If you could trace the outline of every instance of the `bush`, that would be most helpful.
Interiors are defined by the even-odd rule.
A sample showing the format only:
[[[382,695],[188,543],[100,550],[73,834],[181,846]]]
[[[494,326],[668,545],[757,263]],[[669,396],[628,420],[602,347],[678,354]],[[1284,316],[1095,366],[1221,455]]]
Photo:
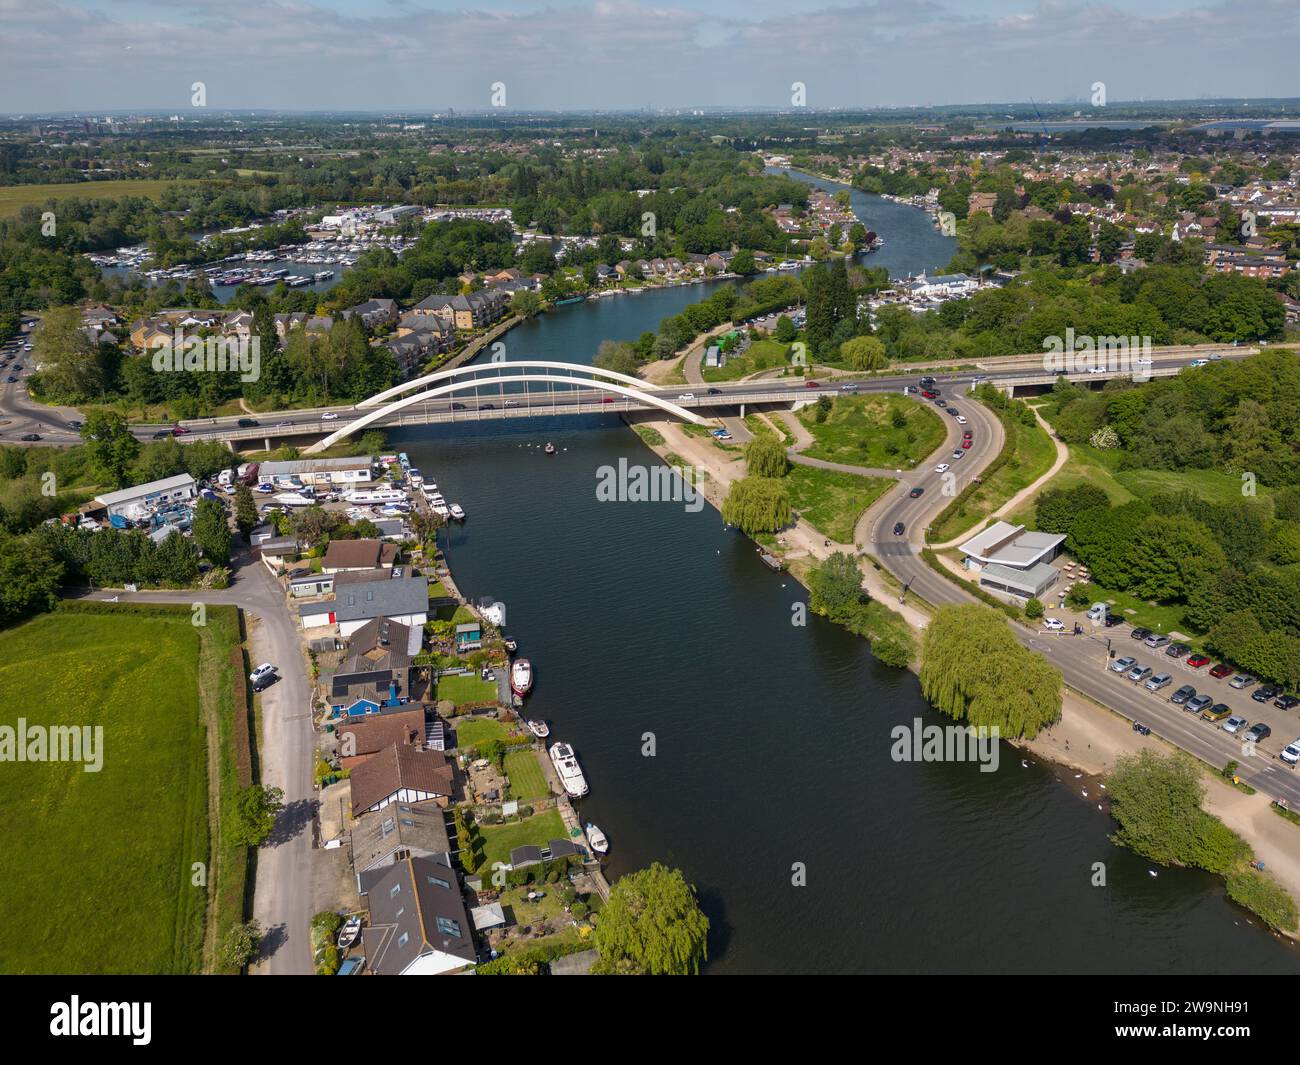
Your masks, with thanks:
[[[1037,597],[1028,599],[1025,605],[1025,614],[1027,618],[1034,619],[1042,617],[1044,613],[1044,605]]]
[[[1227,876],[1227,893],[1231,899],[1258,915],[1269,927],[1286,932],[1294,932],[1300,919],[1295,902],[1282,886],[1253,869],[1243,869]]]

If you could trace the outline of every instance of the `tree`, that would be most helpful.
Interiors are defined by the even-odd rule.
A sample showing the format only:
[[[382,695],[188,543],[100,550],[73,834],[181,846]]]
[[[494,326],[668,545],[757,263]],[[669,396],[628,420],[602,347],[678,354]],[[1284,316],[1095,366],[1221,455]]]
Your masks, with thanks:
[[[732,272],[742,276],[752,275],[758,271],[753,252],[747,249],[742,249],[733,256],[730,266]]]
[[[234,511],[236,526],[247,544],[249,540],[251,532],[258,524],[258,514],[257,505],[250,487],[246,482],[241,481],[236,486],[234,498]]]
[[[733,482],[721,509],[724,521],[739,528],[745,533],[774,532],[790,524],[791,516],[788,488],[782,479],[749,476]]]
[[[887,366],[888,359],[884,345],[876,336],[858,336],[846,341],[840,345],[840,356],[854,370],[875,370]]]
[[[603,340],[592,363],[599,368],[634,376],[639,365],[635,350],[629,342]]]
[[[1000,737],[1035,737],[1041,728],[1059,720],[1062,702],[1062,675],[1039,655],[1020,645],[1003,616],[978,603],[939,607],[924,634],[920,678],[923,694],[938,710],[972,726],[996,728]]]
[[[100,364],[98,346],[85,332],[79,311],[74,307],[56,307],[46,311],[33,337],[33,352],[35,360],[41,368],[33,385],[44,396],[57,402],[73,403],[100,397],[105,389]]]
[[[44,541],[34,536],[16,537],[0,531],[0,624],[7,624],[35,612],[51,609],[54,605],[64,569],[63,564],[56,559]]]
[[[594,935],[594,943],[599,957],[592,971],[607,975],[677,975],[698,974],[700,964],[707,956],[707,937],[709,922],[699,907],[694,888],[688,884],[680,871],[654,862],[649,868],[625,875],[616,882],[602,911]]]
[[[747,471],[752,476],[768,478],[779,478],[785,476],[788,465],[785,446],[782,440],[768,433],[760,433],[745,446],[745,456]]]
[[[261,846],[270,836],[277,816],[283,807],[283,792],[280,788],[254,784],[242,790],[236,798],[236,816],[232,831],[232,841],[239,845],[254,847]]]
[[[782,343],[788,344],[794,341],[797,335],[797,329],[792,320],[789,316],[783,314],[778,318],[773,335],[774,339]]]
[[[1033,619],[1042,617],[1044,613],[1044,605],[1040,599],[1034,597],[1027,600],[1024,610],[1026,618]]]
[[[93,410],[88,414],[80,432],[81,438],[86,442],[89,455],[97,475],[115,488],[122,488],[127,482],[127,473],[140,451],[140,445],[131,432],[124,418],[114,411]]]
[[[231,551],[231,536],[224,508],[218,501],[203,499],[196,505],[192,527],[192,536],[206,559],[214,565],[224,566],[229,563]]]
[[[243,969],[255,958],[261,941],[261,932],[259,923],[254,919],[246,923],[234,926],[227,933],[221,945],[221,961],[224,966],[231,969]]]

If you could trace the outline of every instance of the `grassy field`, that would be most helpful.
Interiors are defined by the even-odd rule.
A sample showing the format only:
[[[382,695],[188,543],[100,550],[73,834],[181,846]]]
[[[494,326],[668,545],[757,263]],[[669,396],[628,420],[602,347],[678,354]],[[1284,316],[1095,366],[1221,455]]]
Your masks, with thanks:
[[[508,752],[504,759],[504,769],[510,781],[508,793],[509,798],[527,802],[531,800],[545,797],[550,794],[550,789],[537,758],[535,751],[531,748]]]
[[[0,186],[0,218],[17,216],[23,207],[31,205],[42,207],[52,199],[56,201],[73,198],[84,199],[112,199],[135,196],[157,200],[164,189],[178,182],[168,180],[140,179],[117,180],[40,185]]]
[[[523,845],[545,846],[551,839],[565,839],[567,835],[560,813],[552,808],[526,819],[499,825],[480,825],[478,829],[483,842],[483,861],[477,868],[490,870],[496,862],[509,863],[510,850]]]
[[[802,453],[810,457],[847,464],[873,467],[910,469],[936,449],[944,439],[945,425],[934,411],[901,395],[877,394],[836,397],[825,421],[818,424],[816,405],[804,408],[797,416],[814,437],[816,442]],[[904,424],[893,425],[896,413]]]
[[[10,763],[0,778],[0,806],[5,826],[0,899],[11,933],[0,942],[0,973],[194,973],[202,968],[207,891],[191,886],[192,863],[210,863],[206,749],[199,690],[202,668],[199,630],[189,623],[188,610],[182,620],[159,616],[48,614],[0,634],[0,721],[13,727],[21,715],[30,725],[103,727],[103,768],[85,773],[81,764],[48,762]],[[32,684],[32,663],[38,663],[42,680],[38,696]]]
[[[895,483],[892,479],[867,477],[793,464],[787,477],[792,507],[828,538],[840,543],[852,543],[855,523],[862,512]]]
[[[776,341],[768,339],[753,341],[743,355],[728,357],[725,366],[714,368],[702,367],[702,375],[705,381],[715,382],[736,380],[761,370],[787,366],[790,346]]]
[[[486,717],[472,717],[455,722],[455,731],[458,748],[465,749],[494,740],[507,741],[513,733],[505,723]]]
[[[499,695],[499,690],[496,682],[482,680],[477,674],[444,676],[438,679],[436,696],[438,700],[451,699],[457,706],[496,701]]]
[[[1007,441],[1011,449],[1009,459],[989,476],[940,522],[932,528],[929,538],[932,543],[944,543],[972,530],[1017,493],[1048,471],[1055,459],[1055,448],[1052,440],[1040,425],[1026,426],[1017,422],[1014,426],[1015,439]],[[959,483],[963,480],[958,469]]]

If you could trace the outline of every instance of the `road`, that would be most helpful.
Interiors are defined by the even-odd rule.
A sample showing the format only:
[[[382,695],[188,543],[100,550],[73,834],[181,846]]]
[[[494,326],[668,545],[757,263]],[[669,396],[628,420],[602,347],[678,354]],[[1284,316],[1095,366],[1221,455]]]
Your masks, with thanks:
[[[1275,757],[1277,752],[1300,733],[1300,725],[1284,711],[1255,702],[1247,691],[1231,689],[1227,681],[1208,678],[1205,666],[1198,670],[1128,638],[1131,628],[1125,624],[1105,631],[1105,636],[1053,634],[1016,624],[1012,626],[1021,642],[1044,655],[1060,670],[1067,685],[1100,704],[1150,727],[1156,734],[1218,768],[1233,760],[1241,763],[1240,777],[1272,798],[1283,798],[1300,810],[1300,776]],[[940,461],[951,464],[957,491],[987,466],[1000,450],[1004,438],[999,421],[982,404],[953,398],[965,377],[936,375],[944,397],[957,403],[975,437],[966,459],[954,461],[949,457],[953,442],[961,437],[958,426],[950,426],[944,448],[896,486],[862,517],[856,540],[913,593],[933,606],[978,601],[963,588],[932,569],[920,556],[927,526],[951,500],[943,491],[943,476],[933,470]],[[1274,734],[1259,745],[1258,752],[1247,753],[1240,740],[1168,701],[1168,694],[1187,682],[1253,723],[1262,720],[1272,726]],[[1107,636],[1119,657],[1129,655],[1158,672],[1171,672],[1174,682],[1160,693],[1149,692],[1107,669]],[[924,488],[923,496],[913,499],[909,494],[914,485]],[[903,521],[905,534],[896,537],[893,527]]]
[[[93,592],[87,597],[132,602],[199,602],[239,606],[248,616],[253,661],[276,664],[281,679],[261,694],[261,735],[257,738],[262,782],[284,790],[284,806],[269,841],[257,853],[253,914],[264,933],[262,954],[251,970],[260,974],[312,974],[313,968],[308,929],[312,911],[313,823],[317,807],[312,775],[317,743],[310,716],[310,688],[300,632],[285,602],[284,591],[250,550],[243,550],[231,565],[236,571],[230,589],[169,592]]]

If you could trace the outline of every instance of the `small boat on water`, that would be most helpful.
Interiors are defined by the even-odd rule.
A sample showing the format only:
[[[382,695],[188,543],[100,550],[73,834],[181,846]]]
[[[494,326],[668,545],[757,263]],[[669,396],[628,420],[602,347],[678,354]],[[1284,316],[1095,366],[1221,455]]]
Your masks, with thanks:
[[[544,448],[544,452],[549,455],[556,452],[555,446],[549,441]]]
[[[518,648],[517,642],[515,639],[507,637],[504,641],[504,645],[507,651],[513,654]]]
[[[590,848],[595,852],[599,854],[604,854],[608,852],[609,848],[609,844],[607,838],[601,830],[593,823],[589,823],[585,826],[585,830]]]
[[[566,743],[558,743],[550,749],[549,754],[567,794],[571,797],[576,798],[586,795],[589,790],[587,783],[571,747]]]
[[[530,691],[533,683],[533,676],[531,664],[527,658],[520,658],[515,660],[511,667],[510,677],[511,687],[516,694],[524,697]]]
[[[354,944],[360,935],[363,921],[359,915],[353,915],[346,920],[340,929],[337,946],[341,949],[346,949]]]
[[[461,521],[465,520],[466,515],[464,509],[458,504],[454,503],[449,505],[449,512],[451,520]]]
[[[549,734],[549,727],[544,720],[530,719],[525,719],[524,723],[529,730],[534,735],[539,738],[546,738]]]

